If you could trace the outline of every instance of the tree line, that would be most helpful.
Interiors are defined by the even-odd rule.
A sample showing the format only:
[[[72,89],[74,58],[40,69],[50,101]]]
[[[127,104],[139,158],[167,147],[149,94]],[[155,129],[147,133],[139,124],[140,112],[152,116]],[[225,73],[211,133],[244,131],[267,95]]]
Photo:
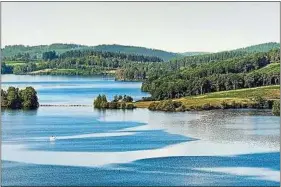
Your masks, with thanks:
[[[42,60],[38,61],[30,61],[19,65],[11,66],[4,64],[1,67],[1,71],[4,75],[4,73],[25,74],[34,71],[42,70],[47,69],[60,69],[77,70],[76,74],[83,75],[93,75],[100,74],[104,72],[117,69],[121,69],[128,64],[133,64],[135,65],[143,63],[156,62],[164,62],[161,58],[149,56],[138,55],[118,53],[109,52],[105,52],[86,50],[74,50],[72,51],[68,51],[59,55],[54,51],[44,52],[42,56]],[[67,73],[72,74],[72,71],[66,71],[62,73]]]

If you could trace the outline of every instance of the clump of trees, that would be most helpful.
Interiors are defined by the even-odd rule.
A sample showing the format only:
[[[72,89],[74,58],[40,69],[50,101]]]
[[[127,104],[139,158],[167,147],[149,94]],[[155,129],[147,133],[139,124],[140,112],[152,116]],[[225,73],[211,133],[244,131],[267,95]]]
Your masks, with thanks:
[[[12,109],[36,109],[39,107],[38,96],[37,98],[37,93],[33,87],[26,87],[25,89],[21,89],[13,87],[9,87],[6,91],[2,89],[1,90],[1,107]]]
[[[94,107],[99,109],[102,108],[106,108],[108,105],[107,99],[105,95],[101,95],[99,94],[96,99],[95,98],[93,105],[94,103]]]
[[[127,103],[133,101],[133,99],[131,96],[123,95],[125,96],[118,95],[120,96],[114,96],[114,100],[110,102],[108,102],[106,96],[104,95],[100,95],[100,93],[94,101],[94,107],[100,109],[132,109],[136,108],[134,104],[132,103]]]
[[[272,113],[277,116],[280,116],[280,100],[277,100],[273,102]]]

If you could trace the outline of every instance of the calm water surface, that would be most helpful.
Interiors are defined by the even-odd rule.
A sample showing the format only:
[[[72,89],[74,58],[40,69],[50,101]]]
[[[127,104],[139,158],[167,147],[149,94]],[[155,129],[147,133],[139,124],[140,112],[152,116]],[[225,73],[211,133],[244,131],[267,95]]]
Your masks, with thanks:
[[[270,111],[264,110],[226,110],[178,113],[153,112],[146,109],[125,110],[108,110],[104,111],[96,110],[91,107],[41,107],[35,111],[16,111],[6,110],[2,111],[2,185],[6,186],[21,185],[19,186],[60,185],[86,186],[95,185],[132,185],[136,186],[147,185],[155,185],[242,186],[279,186],[280,182],[279,126],[281,118],[271,115]],[[135,98],[140,98],[148,95],[140,91],[141,83],[131,82],[115,82],[112,78],[102,77],[88,78],[52,76],[19,76],[10,75],[2,77],[2,87],[15,86],[23,87],[31,85],[35,87],[38,91],[40,103],[91,104],[95,96],[101,92],[111,97],[116,94],[124,94],[131,95]],[[53,135],[57,137],[57,141],[51,143],[48,138]]]

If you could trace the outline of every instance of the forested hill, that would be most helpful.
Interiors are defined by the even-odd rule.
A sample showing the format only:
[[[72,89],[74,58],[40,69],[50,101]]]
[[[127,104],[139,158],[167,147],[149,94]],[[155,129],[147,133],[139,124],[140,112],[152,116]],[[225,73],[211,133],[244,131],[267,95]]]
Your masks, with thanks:
[[[194,56],[188,56],[181,58],[174,59],[170,61],[171,65],[179,68],[180,67],[185,67],[194,64],[206,63],[220,60],[224,60],[236,57],[241,57],[251,53],[260,52],[267,52],[273,49],[280,49],[280,43],[276,43],[270,42],[271,43],[266,43],[255,45],[250,46],[248,47],[225,51],[214,53],[200,55]]]
[[[244,48],[240,48],[233,51],[244,51],[249,53],[258,52],[267,52],[271,50],[271,49],[280,48],[280,43],[273,42],[270,42],[266,43],[260,44],[249,46]]]
[[[147,91],[151,93],[153,98],[157,100],[172,98],[177,98],[185,96],[202,94],[212,92],[257,87],[259,86],[276,85],[280,84],[280,49],[273,49],[268,52],[251,53],[243,56],[236,55],[235,57],[222,60],[218,59],[210,63],[203,63],[175,69],[174,70],[160,73],[157,72],[159,68],[154,71],[149,73],[148,79],[143,83],[142,88],[143,91]]]
[[[54,51],[58,54],[61,54],[68,51],[75,50],[92,50],[97,51],[110,52],[130,54],[137,55],[150,56],[157,57],[163,59],[163,61],[167,61],[175,58],[187,56],[193,56],[202,54],[206,54],[206,52],[195,52],[175,53],[161,50],[135,46],[129,46],[113,44],[114,45],[106,45],[90,46],[75,44],[68,44],[57,43],[49,45],[30,46],[18,45],[13,45],[7,46],[1,50],[4,57],[22,56],[28,54],[31,58],[36,59],[41,59],[43,52]]]
[[[67,51],[61,54],[58,54],[54,51],[43,52],[41,59],[34,59],[28,55],[18,55],[11,57],[4,57],[1,66],[1,73],[4,74],[39,74],[62,75],[95,75],[113,73],[118,69],[124,69],[126,65],[132,64],[130,65],[136,67],[142,64],[159,63],[163,63],[163,59],[156,57],[131,54],[119,53],[108,52],[88,50],[70,50],[72,51]],[[142,71],[141,78],[145,77]],[[135,75],[139,76],[141,75],[136,75],[140,72],[136,72]]]
[[[18,45],[13,45],[5,46],[2,50],[1,48],[3,57],[10,57],[19,56],[24,54],[28,54],[31,58],[36,59],[37,57],[37,59],[41,58],[43,53],[45,52],[52,51],[56,51],[57,54],[59,54],[63,53],[67,51],[74,50],[88,49],[92,47],[87,46],[74,44],[70,44],[54,43],[55,44],[47,45],[30,46]]]
[[[94,47],[94,50],[101,51],[113,52],[131,54],[141,55],[148,56],[155,56],[161,58],[165,61],[167,61],[174,58],[181,57],[182,57],[182,55],[178,53],[169,52],[161,50],[142,47],[131,46],[119,45],[113,44],[115,45],[99,45]]]

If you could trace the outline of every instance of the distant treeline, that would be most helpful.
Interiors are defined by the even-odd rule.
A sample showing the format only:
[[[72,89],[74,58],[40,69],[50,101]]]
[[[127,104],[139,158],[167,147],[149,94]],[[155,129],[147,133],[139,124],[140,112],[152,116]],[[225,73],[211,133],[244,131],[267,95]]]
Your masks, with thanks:
[[[2,89],[1,90],[1,107],[11,109],[35,109],[39,107],[38,96],[37,98],[37,93],[33,87],[26,87],[25,89],[21,89],[13,87],[9,87],[6,91]]]
[[[138,63],[155,62],[163,62],[162,58],[148,56],[117,53],[108,52],[92,51],[85,50],[83,51],[76,50],[72,51],[68,51],[59,55],[54,51],[44,52],[41,60],[33,61],[25,61],[25,59],[21,59],[21,61],[13,61],[5,59],[1,67],[1,71],[3,74],[8,73],[21,74],[25,74],[30,72],[48,69],[61,69],[66,70],[61,73],[69,72],[72,74],[70,70],[76,70],[76,74],[83,75],[93,75],[100,74],[104,72],[121,68],[127,64],[134,62]]]

